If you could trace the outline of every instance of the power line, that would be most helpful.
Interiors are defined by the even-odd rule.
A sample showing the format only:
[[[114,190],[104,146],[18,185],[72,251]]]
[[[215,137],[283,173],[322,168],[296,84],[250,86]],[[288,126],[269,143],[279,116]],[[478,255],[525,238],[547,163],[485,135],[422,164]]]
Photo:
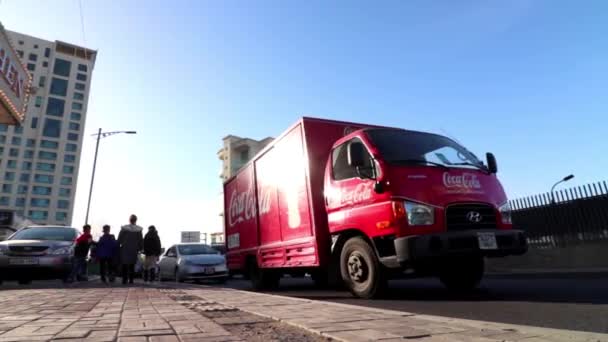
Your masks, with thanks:
[[[85,58],[86,59],[87,58],[86,53],[86,43],[85,28],[83,11],[82,4],[82,0],[78,0],[79,5],[79,9],[81,26],[81,31],[83,43]]]

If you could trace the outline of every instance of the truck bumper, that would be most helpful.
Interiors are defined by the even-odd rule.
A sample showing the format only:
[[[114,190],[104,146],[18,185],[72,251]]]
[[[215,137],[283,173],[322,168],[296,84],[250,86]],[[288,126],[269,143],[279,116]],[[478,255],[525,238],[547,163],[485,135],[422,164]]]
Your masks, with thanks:
[[[431,259],[454,256],[479,255],[490,257],[501,257],[511,255],[520,255],[525,253],[528,247],[525,235],[522,230],[496,230],[485,230],[481,231],[475,230],[403,237],[395,239],[394,242],[397,260],[402,266],[413,264]],[[478,235],[478,233],[494,233],[496,240],[496,249],[480,249]]]

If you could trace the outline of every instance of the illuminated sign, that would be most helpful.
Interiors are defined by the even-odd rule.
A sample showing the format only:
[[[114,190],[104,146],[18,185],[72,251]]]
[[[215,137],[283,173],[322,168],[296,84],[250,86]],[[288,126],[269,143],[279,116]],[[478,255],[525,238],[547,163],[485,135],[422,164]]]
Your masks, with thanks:
[[[18,55],[12,46],[10,40],[1,23],[0,24],[0,123],[7,124],[21,124],[24,120],[28,102],[31,78],[26,68],[22,63]]]

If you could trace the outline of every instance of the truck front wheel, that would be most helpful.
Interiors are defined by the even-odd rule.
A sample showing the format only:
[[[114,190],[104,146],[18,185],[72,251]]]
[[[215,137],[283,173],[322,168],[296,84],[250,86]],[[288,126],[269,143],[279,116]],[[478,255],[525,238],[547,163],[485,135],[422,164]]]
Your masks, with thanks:
[[[444,264],[440,273],[440,280],[449,290],[461,292],[474,290],[480,283],[484,273],[484,259],[480,256],[472,256],[468,257],[454,258]]]
[[[386,288],[387,282],[380,263],[372,247],[361,237],[354,237],[346,242],[341,252],[340,263],[341,276],[345,285],[354,296],[367,299],[378,297]]]

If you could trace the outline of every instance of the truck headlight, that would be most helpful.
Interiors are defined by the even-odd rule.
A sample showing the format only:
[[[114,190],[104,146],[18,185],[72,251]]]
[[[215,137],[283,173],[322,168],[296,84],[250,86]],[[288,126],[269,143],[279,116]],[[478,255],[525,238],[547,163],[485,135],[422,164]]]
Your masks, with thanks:
[[[512,209],[509,202],[507,202],[499,207],[498,209],[500,213],[502,219],[502,223],[505,224],[512,224]]]
[[[425,205],[417,203],[405,201],[405,207],[409,226],[425,226],[434,224],[434,209],[430,206]]]

